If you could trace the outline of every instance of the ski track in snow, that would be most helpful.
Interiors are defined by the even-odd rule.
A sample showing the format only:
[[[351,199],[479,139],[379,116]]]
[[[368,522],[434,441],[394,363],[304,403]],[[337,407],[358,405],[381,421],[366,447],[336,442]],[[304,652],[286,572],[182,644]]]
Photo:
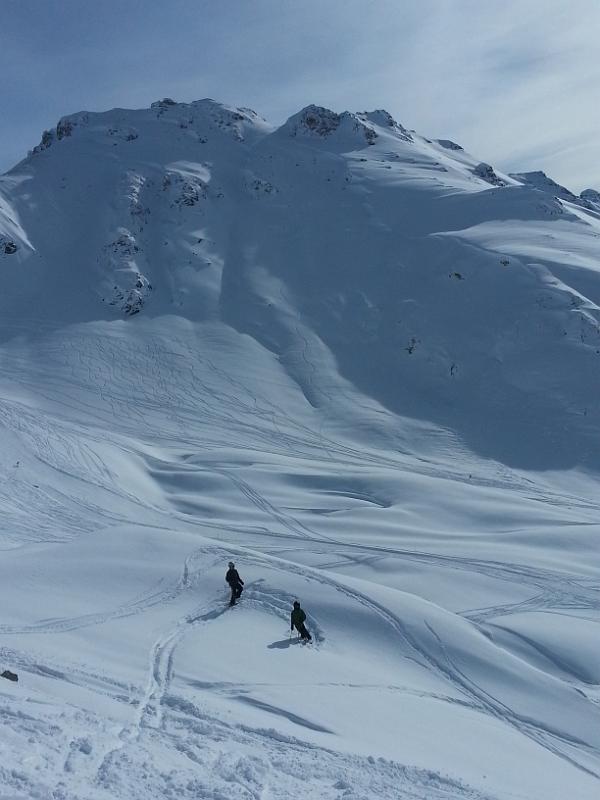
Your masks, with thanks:
[[[347,541],[324,535],[286,511],[280,509],[234,470],[216,467],[208,471],[230,482],[244,502],[257,509],[269,523],[270,530],[254,531],[254,537],[297,542],[317,553],[348,557],[360,553],[397,558],[418,564],[433,565],[460,572],[484,575],[532,587],[531,598],[515,603],[506,603],[465,611],[463,616],[477,624],[523,611],[571,609],[597,611],[600,606],[597,581],[554,570],[528,567],[521,564],[453,556]],[[198,627],[219,619],[214,601],[189,613],[159,638],[151,651],[148,683],[135,714],[135,721],[122,727],[101,758],[94,747],[96,771],[93,782],[100,792],[109,790],[125,761],[129,763],[128,751],[155,730],[166,737],[165,711],[181,720],[186,718],[187,701],[180,701],[169,693],[174,658],[178,645]],[[324,583],[384,620],[394,634],[406,642],[415,660],[453,685],[464,698],[461,702],[470,707],[498,718],[561,758],[597,776],[572,754],[581,743],[567,741],[555,732],[542,729],[498,701],[464,675],[447,654],[444,660],[434,659],[424,651],[398,618],[378,603],[315,570],[286,565],[285,569],[310,580]],[[0,625],[0,635],[56,634],[104,624],[110,621],[148,613],[155,607],[169,605],[189,587],[194,561],[207,552],[202,548],[186,558],[178,581],[161,589],[148,592],[108,611],[61,619],[45,620],[26,626]],[[283,618],[293,597],[274,593],[258,584],[248,586],[244,599],[249,607],[255,605]],[[71,672],[69,679],[65,672],[60,678],[99,689],[122,699],[127,693],[123,686],[113,685],[109,679]],[[81,774],[80,761],[86,761],[87,738],[72,739],[65,769],[68,774]],[[411,773],[412,788],[406,788],[405,797],[435,797],[437,789],[426,781],[418,788],[421,776]],[[244,563],[273,568],[273,560],[250,555],[242,549]],[[43,666],[28,664],[15,653],[13,663],[23,669],[44,674]],[[196,725],[198,718],[213,726],[221,724],[211,716],[206,721],[195,705],[190,711]],[[216,546],[221,564],[232,550]],[[188,465],[183,471],[187,474],[203,473],[206,469]],[[175,745],[191,760],[189,746],[179,742]],[[316,648],[325,635],[315,627]],[[469,796],[468,790],[457,788],[461,796]],[[244,736],[262,736],[248,729]],[[442,787],[438,796],[452,796]],[[96,470],[99,462],[92,457],[90,462]],[[67,444],[66,451],[74,456],[74,449]],[[390,467],[387,463],[378,463],[378,467]],[[250,525],[239,530],[253,530]],[[353,461],[358,454],[350,452]]]
[[[439,644],[445,660],[434,660],[419,644],[399,618],[369,597],[315,571],[287,565],[284,569],[323,583],[363,606],[386,622],[395,634],[405,641],[413,652],[413,658],[451,683],[465,698],[464,703],[470,707],[493,715],[514,726],[517,730],[576,766],[597,776],[560,747],[561,740],[568,745],[578,745],[582,743],[565,741],[555,733],[535,726],[529,721],[520,717],[470,680],[452,662],[436,632],[429,628]],[[136,715],[136,721],[121,731],[118,745],[108,751],[98,769],[98,775],[105,778],[108,766],[117,751],[139,739],[144,729],[151,728],[159,731],[163,730],[163,706],[169,704],[167,697],[173,671],[173,661],[178,644],[198,626],[215,620],[228,611],[227,606],[219,607],[213,602],[207,606],[203,606],[188,614],[157,640],[151,651],[148,684]],[[174,595],[164,592],[155,597],[151,596],[141,599],[129,607],[116,609],[109,614],[66,620],[21,630],[0,629],[0,633],[46,632],[50,633],[74,629],[86,625],[100,624],[109,620],[150,609],[157,602],[168,602]],[[256,605],[285,619],[294,596],[271,592],[259,584],[248,584],[244,593],[244,605]],[[198,550],[185,560],[180,587],[185,589],[188,584],[190,565],[204,551]],[[274,566],[270,560],[246,554],[243,562],[261,567]],[[222,563],[227,556],[227,550],[215,547],[210,550],[218,550],[221,555],[202,571]],[[309,619],[316,645],[324,639],[323,632]],[[504,609],[494,609],[494,616],[509,612]],[[539,608],[525,602],[517,607]]]
[[[175,695],[169,696],[175,652],[184,637],[192,635],[197,627],[214,622],[230,610],[216,600],[189,613],[159,638],[151,649],[148,685],[136,711],[133,723],[123,727],[105,753],[100,758],[89,737],[76,737],[69,742],[69,754],[63,767],[66,774],[78,773],[80,782],[85,772],[99,792],[99,798],[116,786],[114,774],[120,774],[124,765],[131,766],[130,749],[142,746],[146,736],[153,737],[152,730],[171,740],[174,747],[194,763],[203,763],[194,753],[197,746],[188,742],[188,734],[195,734],[203,740],[208,736],[220,742],[223,736],[245,744],[260,741],[263,752],[271,755],[259,761],[253,756],[249,762],[255,766],[258,762],[268,774],[278,770],[275,779],[281,792],[281,779],[307,786],[306,777],[294,774],[293,757],[302,759],[306,743],[273,736],[274,732],[227,726],[221,720],[205,715],[195,706],[191,707]],[[422,770],[403,767],[381,759],[359,759],[358,770],[363,780],[358,781],[366,786],[365,773],[380,784],[384,797],[396,797],[399,790],[405,798],[447,798],[459,796],[476,800],[483,800],[484,796],[451,779]],[[315,754],[321,762],[332,762],[324,771],[324,777],[337,773],[343,776],[353,775],[351,783],[342,777],[327,790],[325,784],[319,789],[324,797],[349,797],[349,786],[357,783],[356,764],[334,752],[316,748]],[[244,594],[244,605],[254,605],[287,619],[292,596],[270,591],[260,583],[247,585]],[[383,609],[377,608],[364,597],[327,579],[327,584],[368,606],[398,629],[398,621]],[[253,788],[246,782],[251,771],[244,770],[238,779],[253,798],[265,798],[268,782]],[[183,725],[185,736],[181,739],[169,731],[164,719],[165,710],[173,716],[170,725]],[[191,561],[197,560],[202,551],[197,550],[185,561],[181,584],[188,585]],[[219,552],[219,557],[203,567],[202,572],[221,564],[228,551],[215,546],[209,549],[210,553]],[[285,759],[293,763],[287,775],[275,753],[285,749]],[[323,641],[323,634],[312,621],[311,626],[316,643]],[[112,615],[98,616],[94,623],[99,624],[119,615],[121,610],[115,610]],[[246,561],[262,567],[271,562],[265,559],[250,557]],[[82,621],[75,619],[72,628],[47,627],[47,634],[73,628]],[[237,774],[245,760],[235,758],[232,768]],[[220,753],[217,772],[222,781],[222,762],[226,755]],[[81,767],[88,761],[94,764],[95,775]],[[212,787],[207,797],[221,797],[220,790]],[[216,778],[210,774],[205,780],[208,787]],[[296,571],[314,579],[313,571]],[[60,780],[55,792],[65,785]],[[276,746],[279,739],[286,747]],[[145,609],[151,608],[154,603],[148,602]],[[93,752],[94,759],[87,758]],[[308,786],[314,785],[309,778]]]
[[[210,732],[214,736],[214,729],[226,728],[221,734],[238,741],[258,738],[263,739],[262,749],[268,753],[271,748],[270,733],[244,728],[224,726],[222,721],[202,713],[197,706],[193,706],[169,692],[176,649],[185,636],[191,635],[198,626],[211,623],[230,611],[227,607],[213,601],[212,606],[204,606],[187,615],[157,641],[151,651],[149,682],[137,714],[135,723],[121,731],[117,746],[108,751],[97,768],[95,783],[100,786],[111,787],[111,769],[120,769],[119,755],[134,742],[138,744],[149,728],[159,732],[161,736],[175,737],[168,731],[164,717],[165,711],[170,712],[187,732],[195,732],[204,738]],[[398,766],[379,758],[378,779],[384,786],[389,781],[384,797],[394,797],[399,790],[405,798],[450,798],[458,794],[462,797],[483,800],[484,796],[450,779],[418,770]],[[259,584],[247,584],[244,593],[244,605],[256,605],[287,619],[292,597],[266,590]],[[249,784],[247,771],[243,770],[239,780],[250,796],[259,800],[267,795],[268,782],[259,781],[255,787],[254,769]],[[175,747],[194,763],[203,763],[194,753],[194,746],[178,740]],[[307,743],[283,739],[287,760],[291,758],[290,751],[297,750],[301,754]],[[350,783],[341,779],[329,789],[345,790],[341,793],[324,794],[319,796],[348,797]],[[316,749],[320,759],[340,760],[340,756],[332,751]],[[262,759],[258,762],[264,772],[273,773],[275,758],[271,761]],[[339,774],[346,775],[355,771],[342,758],[342,764],[336,767]],[[311,626],[316,643],[323,640],[323,634],[312,621]],[[263,559],[250,557],[247,561],[262,567],[269,562]],[[361,772],[370,772],[369,766],[375,762],[370,759],[360,765]],[[366,598],[343,589],[351,597],[364,603]],[[238,774],[242,760],[238,760],[232,767]],[[381,609],[376,611],[389,621],[390,617]],[[275,778],[281,792],[281,773]],[[332,581],[328,581],[329,585],[342,589]],[[222,563],[220,558],[210,566]],[[302,776],[301,780],[306,787],[306,778]],[[222,550],[220,555],[225,556],[228,551]],[[193,730],[200,723],[201,729]],[[275,795],[285,797],[285,793]]]
[[[363,605],[387,622],[397,635],[405,640],[414,653],[415,659],[448,680],[465,695],[472,705],[511,724],[518,730],[582,770],[600,778],[600,771],[589,770],[557,745],[561,740],[567,744],[581,745],[581,742],[566,741],[554,732],[542,729],[531,724],[529,720],[522,718],[466,677],[452,661],[444,649],[443,643],[435,631],[429,629],[440,645],[445,661],[433,659],[419,644],[399,618],[383,606],[361,593],[350,589],[335,581],[294,568],[298,573],[326,583],[353,600]]]

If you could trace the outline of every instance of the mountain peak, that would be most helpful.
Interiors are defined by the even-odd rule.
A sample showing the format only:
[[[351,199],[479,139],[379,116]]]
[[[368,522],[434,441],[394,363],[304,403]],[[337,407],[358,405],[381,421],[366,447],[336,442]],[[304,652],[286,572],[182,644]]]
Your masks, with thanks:
[[[385,110],[377,110],[369,112],[352,112],[346,111],[338,113],[324,107],[311,104],[289,118],[280,130],[292,137],[304,136],[313,141],[325,140],[331,138],[341,141],[346,145],[357,147],[374,144],[381,134],[392,135],[405,141],[413,141],[410,133]]]
[[[137,139],[141,128],[147,128],[155,121],[166,124],[171,128],[175,127],[205,142],[210,132],[220,131],[239,141],[244,141],[247,137],[271,132],[272,127],[252,109],[235,107],[206,98],[188,103],[176,101],[170,98],[164,98],[152,103],[148,109],[126,109],[116,108],[101,112],[81,111],[61,118],[55,128],[44,130],[39,144],[29,154],[36,155],[48,149],[56,142],[68,138],[85,130],[99,141],[111,144],[120,141],[131,142]]]
[[[341,119],[341,115],[327,108],[312,104],[307,106],[289,118],[282,128],[286,130],[291,136],[302,135],[311,135],[323,137],[329,136],[339,128]]]
[[[520,173],[511,173],[510,177],[522,183],[540,191],[551,194],[553,196],[571,203],[582,206],[591,210],[596,210],[594,206],[595,201],[589,196],[584,196],[584,192],[579,196],[576,195],[566,187],[558,183],[551,178],[543,170],[538,170]],[[593,190],[586,190],[586,192],[593,192]]]
[[[360,119],[369,122],[384,129],[390,129],[401,138],[407,141],[413,141],[412,137],[408,130],[395,120],[389,112],[383,109],[378,109],[370,112],[359,112],[355,115]]]

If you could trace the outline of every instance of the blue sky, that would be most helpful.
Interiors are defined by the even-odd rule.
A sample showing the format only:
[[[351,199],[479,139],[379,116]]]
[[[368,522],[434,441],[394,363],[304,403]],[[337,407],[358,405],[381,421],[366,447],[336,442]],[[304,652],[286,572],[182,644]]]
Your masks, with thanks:
[[[600,0],[525,0],[165,0],[0,0],[0,172],[15,164],[61,116],[84,109],[101,110],[116,107],[143,107],[166,95],[185,102],[208,96],[232,104],[250,106],[275,124],[311,102],[328,106],[337,111],[385,108],[403,124],[428,136],[453,138],[478,157],[508,171],[542,169],[571,189],[600,188],[600,105],[597,101],[600,72],[597,41],[600,35]]]

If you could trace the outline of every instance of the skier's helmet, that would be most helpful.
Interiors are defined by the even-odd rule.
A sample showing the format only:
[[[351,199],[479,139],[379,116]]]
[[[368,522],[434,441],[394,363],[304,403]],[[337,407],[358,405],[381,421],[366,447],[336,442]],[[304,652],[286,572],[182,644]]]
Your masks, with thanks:
[[[293,603],[294,608],[299,608],[300,606],[300,604],[298,600],[295,600]]]
[[[228,564],[229,568],[233,568],[234,566],[234,562],[230,561]]]

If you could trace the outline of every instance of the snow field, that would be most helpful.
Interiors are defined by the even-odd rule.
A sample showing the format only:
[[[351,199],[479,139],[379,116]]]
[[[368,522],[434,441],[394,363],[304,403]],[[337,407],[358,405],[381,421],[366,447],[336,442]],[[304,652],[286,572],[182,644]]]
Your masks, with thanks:
[[[433,142],[406,130],[382,111],[350,115],[309,106],[276,131],[252,112],[207,101],[187,105],[162,102],[148,110],[72,115],[0,184],[0,582],[5,589],[0,624],[0,661],[19,673],[19,684],[0,681],[0,798],[49,800],[232,800],[393,800],[596,800],[600,775],[598,500],[599,208],[538,176],[504,176],[445,140]],[[305,646],[289,636],[289,611],[296,596],[306,609],[314,643]],[[223,573],[233,557],[247,585],[241,603],[230,610]]]

